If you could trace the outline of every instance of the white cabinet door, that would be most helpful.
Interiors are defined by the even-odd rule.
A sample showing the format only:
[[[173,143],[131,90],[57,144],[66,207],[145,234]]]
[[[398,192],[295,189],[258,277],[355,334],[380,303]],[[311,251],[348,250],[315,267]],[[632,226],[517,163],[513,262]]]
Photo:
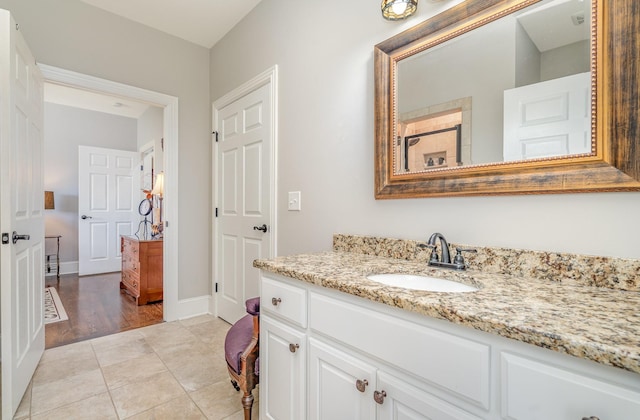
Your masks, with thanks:
[[[375,418],[375,404],[373,400],[373,390],[375,386],[376,367],[364,362],[356,355],[347,354],[316,339],[309,338],[309,420],[367,420]]]
[[[384,400],[378,404],[377,420],[427,420],[431,419],[444,420],[480,420],[480,419],[450,404],[445,402],[401,379],[382,371],[378,371],[377,384],[377,391],[384,394]]]
[[[260,402],[260,418],[272,420],[298,420],[306,418],[305,411],[306,385],[306,334],[266,316],[261,316],[260,353],[261,379]]]
[[[636,391],[574,372],[512,354],[502,353],[502,407],[504,419],[532,420],[545,419],[580,419],[594,416],[603,420],[625,419],[640,419],[640,392]]]

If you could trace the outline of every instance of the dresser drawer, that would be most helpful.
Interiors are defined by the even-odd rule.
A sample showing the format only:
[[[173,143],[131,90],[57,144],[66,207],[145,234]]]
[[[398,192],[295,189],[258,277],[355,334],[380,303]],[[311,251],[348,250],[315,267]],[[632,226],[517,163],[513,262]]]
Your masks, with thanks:
[[[484,409],[489,409],[490,369],[490,346],[396,317],[317,293],[311,292],[309,298],[309,328],[371,355],[405,371],[417,376],[428,383],[444,388]]]
[[[135,273],[130,272],[132,271],[122,271],[122,282],[126,287],[135,297],[139,297],[140,293],[140,289],[139,276]]]
[[[288,283],[271,277],[263,276],[261,288],[261,310],[276,315],[289,321],[296,325],[305,328],[307,324],[306,290]]]

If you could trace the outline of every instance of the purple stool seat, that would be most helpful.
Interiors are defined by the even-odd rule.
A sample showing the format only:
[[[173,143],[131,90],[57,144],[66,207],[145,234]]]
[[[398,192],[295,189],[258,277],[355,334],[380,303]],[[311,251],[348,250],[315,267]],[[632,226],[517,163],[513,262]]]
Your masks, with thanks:
[[[228,364],[237,374],[240,374],[241,367],[240,366],[240,357],[250,344],[252,339],[253,325],[253,315],[245,315],[232,326],[227,333],[225,341],[225,357]]]
[[[259,382],[259,329],[260,297],[246,300],[246,310],[248,314],[237,321],[227,332],[224,345],[225,355],[231,382],[235,389],[243,392],[242,401],[245,420],[251,420],[251,410],[254,399],[252,391]]]

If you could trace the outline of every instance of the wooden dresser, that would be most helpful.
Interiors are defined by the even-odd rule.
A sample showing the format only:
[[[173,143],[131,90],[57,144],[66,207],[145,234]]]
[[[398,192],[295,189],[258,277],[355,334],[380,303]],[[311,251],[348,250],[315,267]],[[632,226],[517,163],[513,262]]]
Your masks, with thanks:
[[[140,240],[131,236],[121,236],[121,242],[122,264],[122,275],[120,284],[120,288],[135,298],[138,305],[143,305],[149,302],[160,301],[163,299],[163,240]]]

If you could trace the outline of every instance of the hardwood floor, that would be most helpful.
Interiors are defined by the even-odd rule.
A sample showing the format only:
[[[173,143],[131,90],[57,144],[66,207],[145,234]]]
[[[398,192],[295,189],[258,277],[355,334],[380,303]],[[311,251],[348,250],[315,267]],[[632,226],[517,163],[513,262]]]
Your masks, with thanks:
[[[119,290],[121,272],[79,277],[75,274],[61,275],[59,283],[54,275],[45,278],[45,285],[56,288],[69,318],[68,320],[45,325],[45,348],[50,348],[146,326],[163,322],[163,307],[161,302],[137,306],[134,299]]]

